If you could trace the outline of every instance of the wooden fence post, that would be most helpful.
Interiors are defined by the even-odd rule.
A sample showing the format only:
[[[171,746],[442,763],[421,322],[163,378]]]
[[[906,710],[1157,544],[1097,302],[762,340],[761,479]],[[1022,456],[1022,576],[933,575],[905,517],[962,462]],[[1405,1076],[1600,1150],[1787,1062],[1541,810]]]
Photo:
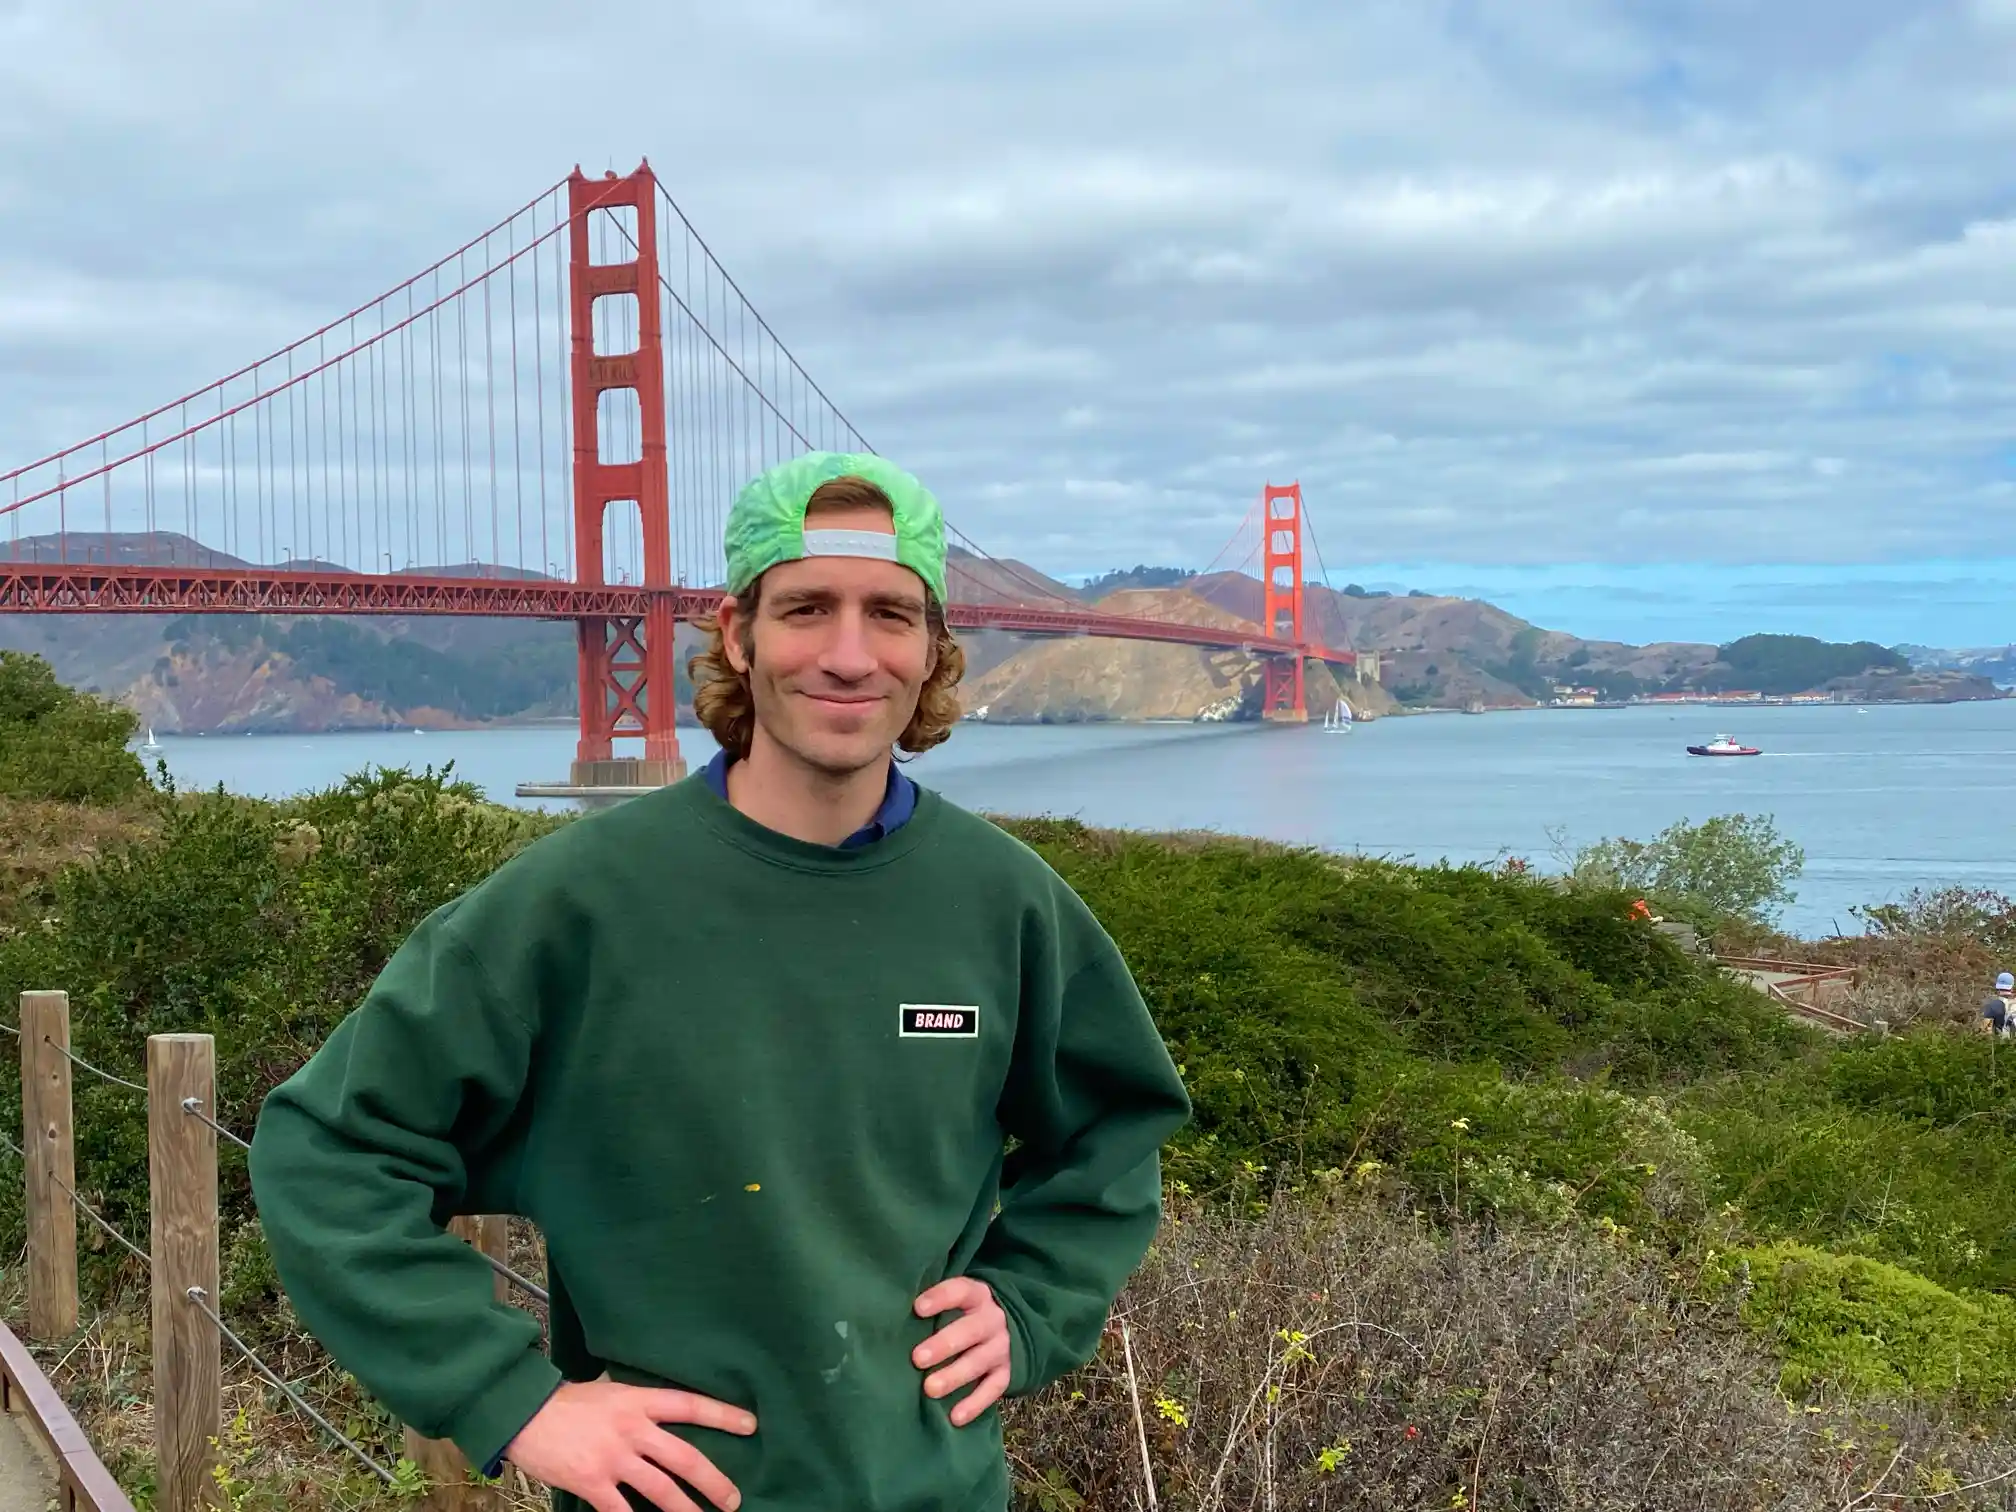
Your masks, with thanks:
[[[206,1112],[215,1108],[215,1039],[206,1034],[159,1034],[147,1041],[149,1151],[150,1157],[154,1409],[159,1512],[194,1512],[214,1506],[213,1442],[221,1433],[221,1336],[187,1292],[200,1287],[210,1308],[219,1306],[218,1173],[216,1135],[208,1125],[185,1110],[183,1100],[193,1098]]]
[[[44,1342],[67,1337],[79,1324],[76,1236],[77,1214],[70,1192],[75,1186],[71,1064],[64,1053],[70,1042],[67,993],[58,991],[23,992],[20,1003],[23,1138],[26,1172],[29,1333]]]
[[[501,1512],[506,1505],[500,1486],[469,1481],[470,1464],[457,1447],[447,1440],[427,1439],[409,1427],[404,1434],[406,1453],[435,1483],[426,1503],[431,1512]],[[509,1263],[509,1219],[504,1215],[453,1218],[448,1227],[484,1253]],[[508,1282],[500,1274],[494,1277],[494,1293],[500,1301],[508,1298]]]

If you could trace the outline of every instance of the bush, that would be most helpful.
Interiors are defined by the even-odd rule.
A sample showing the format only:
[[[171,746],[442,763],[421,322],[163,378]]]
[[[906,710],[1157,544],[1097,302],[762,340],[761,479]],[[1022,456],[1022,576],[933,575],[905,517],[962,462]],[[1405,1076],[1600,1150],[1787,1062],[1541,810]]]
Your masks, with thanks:
[[[1865,1255],[1911,1268],[1942,1286],[2016,1289],[2016,1134],[2006,1087],[1990,1077],[1993,1042],[1927,1028],[1889,1041],[1843,1047],[1768,1073],[1703,1082],[1675,1099],[1675,1115],[1706,1151],[1715,1198],[1736,1205],[1749,1232]]]
[[[1870,934],[1880,939],[1972,942],[1998,953],[2016,955],[2016,901],[1996,891],[1951,886],[1938,889],[1914,889],[1898,902],[1851,907],[1850,913],[1863,922]]]
[[[1769,817],[1734,814],[1713,817],[1697,825],[1680,820],[1648,842],[1613,837],[1586,847],[1574,856],[1569,877],[1578,885],[1634,892],[1712,931],[1730,919],[1766,926],[1795,895],[1790,884],[1804,866],[1804,850],[1779,835]]]
[[[1891,1037],[1861,1039],[1840,1047],[1826,1062],[1828,1100],[1843,1107],[1898,1116],[1930,1129],[1956,1127],[1974,1118],[1992,1120],[1990,1127],[2016,1128],[2016,1056],[1990,1036],[1920,1031]]]
[[[334,789],[283,805],[214,794],[169,797],[157,830],[59,876],[46,921],[0,941],[0,1000],[37,987],[69,992],[75,1053],[116,1075],[144,1082],[145,1037],[166,1031],[215,1034],[221,1119],[246,1133],[265,1094],[294,1071],[355,1004],[391,954],[428,911],[464,891],[555,820],[540,814],[491,806],[448,772],[392,770],[354,777]],[[147,1232],[146,1119],[134,1093],[80,1073],[74,1087],[81,1194],[128,1234]],[[222,1197],[228,1231],[250,1211],[242,1158],[225,1146]],[[96,1286],[109,1285],[124,1257],[92,1231],[79,1230]],[[19,1186],[0,1182],[0,1244],[18,1246],[22,1239]],[[18,1126],[19,1078],[0,1078],[0,1126]]]
[[[139,725],[133,712],[101,699],[63,687],[42,657],[0,650],[0,798],[47,799],[76,803],[115,804],[144,789],[147,780],[139,759],[125,748]]]
[[[1985,1293],[1958,1294],[1895,1266],[1858,1256],[1833,1254],[1791,1242],[1721,1256],[1714,1268],[1720,1278],[1741,1292],[1743,1319],[1774,1343],[1785,1359],[1780,1384],[1790,1395],[1807,1396],[1820,1386],[1833,1386],[1857,1398],[1954,1395],[1972,1405],[1994,1404],[2016,1394],[2016,1300]]]
[[[1184,1211],[1164,1231],[1115,1309],[1118,1319],[1089,1368],[1032,1398],[1005,1404],[1005,1432],[1020,1508],[1057,1512],[1147,1505],[1143,1477],[1152,1473],[1162,1506],[1224,1509],[1621,1508],[1706,1512],[1832,1512],[1867,1505],[1879,1485],[1936,1490],[1989,1479],[2008,1468],[2008,1435],[1974,1429],[1964,1417],[1893,1402],[1864,1411],[1824,1398],[1792,1414],[1776,1392],[1779,1369],[1740,1327],[1732,1304],[1691,1298],[1650,1257],[1582,1231],[1511,1228],[1445,1237],[1366,1202],[1275,1204],[1255,1223]]]
[[[1774,1063],[1798,1052],[1803,1035],[1760,998],[1627,917],[1628,899],[1469,867],[1416,868],[1275,846],[1097,832],[1066,820],[1008,821],[1074,885],[1119,944],[1183,1073],[1197,1112],[1168,1149],[1169,1175],[1194,1190],[1227,1190],[1372,1167],[1407,1180],[1439,1211],[1463,1206],[1535,1213],[1569,1207],[1637,1227],[1688,1206],[1673,1190],[1681,1170],[1614,1089],[1561,1077],[1563,1069],[1641,1089],[1689,1080],[1711,1069]]]

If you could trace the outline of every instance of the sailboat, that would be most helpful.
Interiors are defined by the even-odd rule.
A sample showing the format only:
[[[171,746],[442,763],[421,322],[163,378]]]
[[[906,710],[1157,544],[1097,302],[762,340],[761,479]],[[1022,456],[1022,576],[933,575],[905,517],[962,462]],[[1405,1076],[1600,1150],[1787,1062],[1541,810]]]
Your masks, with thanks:
[[[154,730],[150,724],[147,730],[146,742],[139,748],[143,752],[150,755],[159,753],[162,749],[156,738]]]
[[[1322,728],[1328,733],[1348,734],[1352,728],[1353,719],[1348,705],[1340,697],[1322,721]]]

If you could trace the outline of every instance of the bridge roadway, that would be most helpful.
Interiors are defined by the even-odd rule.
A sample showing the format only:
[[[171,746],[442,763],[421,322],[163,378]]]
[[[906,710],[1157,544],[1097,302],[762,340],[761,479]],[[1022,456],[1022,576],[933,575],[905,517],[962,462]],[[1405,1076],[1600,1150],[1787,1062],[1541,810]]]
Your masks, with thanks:
[[[0,562],[0,612],[79,613],[204,613],[442,615],[552,619],[645,618],[653,603],[670,598],[676,620],[710,614],[721,596],[717,590],[574,584],[539,578],[491,578]],[[1347,667],[1357,660],[1352,652],[1239,629],[1008,603],[953,603],[947,618],[956,629],[989,628],[1041,635],[1081,635],[1193,645],[1277,656],[1300,655]]]

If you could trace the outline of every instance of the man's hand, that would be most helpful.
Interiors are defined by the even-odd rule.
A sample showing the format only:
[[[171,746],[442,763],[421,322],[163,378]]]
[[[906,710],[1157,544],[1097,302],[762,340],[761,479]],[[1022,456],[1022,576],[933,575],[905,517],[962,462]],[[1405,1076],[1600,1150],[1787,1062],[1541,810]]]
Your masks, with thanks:
[[[954,1277],[940,1283],[916,1298],[915,1310],[920,1317],[931,1318],[956,1310],[964,1314],[959,1320],[933,1334],[913,1351],[913,1362],[920,1370],[943,1365],[925,1380],[924,1389],[928,1397],[941,1398],[969,1383],[977,1383],[969,1394],[952,1407],[949,1416],[954,1426],[966,1426],[1003,1395],[1011,1376],[1010,1340],[1006,1315],[986,1283],[967,1277]]]
[[[734,1512],[741,1500],[738,1490],[701,1452],[659,1426],[664,1423],[693,1424],[746,1436],[756,1431],[752,1413],[683,1390],[634,1387],[603,1380],[562,1385],[507,1447],[506,1457],[531,1477],[583,1499],[598,1512],[630,1512],[621,1488],[627,1485],[664,1512],[698,1512],[696,1505],[671,1479],[675,1474],[724,1512]]]

